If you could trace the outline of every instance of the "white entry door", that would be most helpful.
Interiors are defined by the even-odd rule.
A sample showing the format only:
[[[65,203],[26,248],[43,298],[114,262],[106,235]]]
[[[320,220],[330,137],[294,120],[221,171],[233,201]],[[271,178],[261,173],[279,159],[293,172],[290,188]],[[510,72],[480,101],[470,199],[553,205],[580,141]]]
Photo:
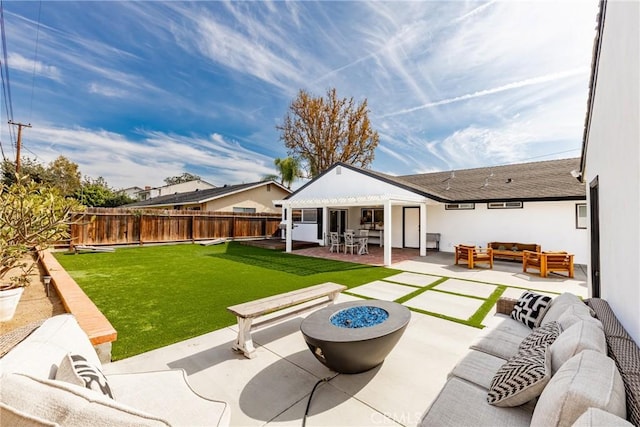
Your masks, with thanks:
[[[420,225],[419,217],[420,211],[419,207],[405,207],[403,210],[403,246],[407,248],[420,248],[420,232],[419,223]]]

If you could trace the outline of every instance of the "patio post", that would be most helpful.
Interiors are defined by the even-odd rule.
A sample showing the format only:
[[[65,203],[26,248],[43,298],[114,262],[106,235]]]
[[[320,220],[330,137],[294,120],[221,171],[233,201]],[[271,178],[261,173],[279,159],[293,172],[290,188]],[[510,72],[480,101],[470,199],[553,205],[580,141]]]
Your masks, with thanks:
[[[427,224],[427,214],[426,203],[420,203],[419,208],[419,222],[420,238],[419,242],[420,252],[420,256],[426,256],[427,253],[426,248],[426,244],[427,238],[426,240]]]
[[[326,238],[327,233],[329,226],[329,211],[328,206],[323,206],[323,214],[322,219],[323,223],[322,226],[323,234],[322,238],[323,242],[322,241],[322,246],[326,246],[327,239]]]
[[[287,210],[286,217],[286,252],[289,253],[292,251],[292,210],[290,206],[290,205],[285,209]]]
[[[392,262],[392,209],[391,200],[386,200],[384,203],[384,227],[383,231],[384,237],[383,236],[384,246],[384,266],[390,266]]]

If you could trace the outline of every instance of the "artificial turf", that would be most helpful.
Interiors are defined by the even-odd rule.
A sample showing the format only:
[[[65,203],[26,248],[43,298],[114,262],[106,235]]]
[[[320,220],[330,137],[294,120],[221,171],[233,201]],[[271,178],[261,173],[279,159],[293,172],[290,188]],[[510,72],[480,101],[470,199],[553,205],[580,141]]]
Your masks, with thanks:
[[[235,318],[226,310],[228,306],[329,281],[352,287],[397,274],[398,270],[331,260],[299,256],[232,242],[215,246],[202,246],[194,244],[120,248],[111,253],[92,253],[77,255],[57,252],[56,258],[109,320],[118,332],[118,339],[113,344],[112,353],[113,361],[125,358],[209,332],[235,323]]]

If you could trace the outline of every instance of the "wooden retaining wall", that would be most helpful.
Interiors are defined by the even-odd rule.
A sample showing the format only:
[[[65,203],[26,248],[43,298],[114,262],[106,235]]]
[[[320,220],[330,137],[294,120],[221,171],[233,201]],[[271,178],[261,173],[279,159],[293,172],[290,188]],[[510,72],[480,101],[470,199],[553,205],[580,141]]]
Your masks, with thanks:
[[[73,213],[71,227],[71,245],[104,245],[156,243],[207,240],[221,238],[235,239],[244,238],[272,237],[278,234],[281,215],[275,214],[191,211],[179,210],[136,210],[117,208],[89,208],[86,212]]]

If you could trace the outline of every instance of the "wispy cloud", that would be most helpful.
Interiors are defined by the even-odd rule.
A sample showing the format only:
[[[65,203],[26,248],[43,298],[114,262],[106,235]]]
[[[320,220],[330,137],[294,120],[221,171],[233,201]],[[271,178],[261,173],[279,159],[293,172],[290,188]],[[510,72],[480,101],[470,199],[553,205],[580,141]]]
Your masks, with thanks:
[[[9,53],[7,62],[10,68],[13,69],[18,70],[51,79],[57,81],[61,81],[61,73],[59,69],[52,65],[46,65],[40,61],[35,61],[24,57],[18,53]]]
[[[433,102],[414,107],[393,112],[382,115],[381,117],[387,117],[410,113],[420,110],[472,99],[485,96],[491,95],[510,90],[517,89],[529,86],[552,82],[558,80],[578,76],[584,76],[589,70],[586,66],[581,68],[535,77],[511,83],[494,88],[486,89]]]

